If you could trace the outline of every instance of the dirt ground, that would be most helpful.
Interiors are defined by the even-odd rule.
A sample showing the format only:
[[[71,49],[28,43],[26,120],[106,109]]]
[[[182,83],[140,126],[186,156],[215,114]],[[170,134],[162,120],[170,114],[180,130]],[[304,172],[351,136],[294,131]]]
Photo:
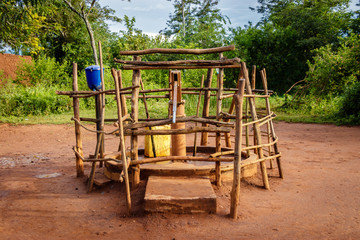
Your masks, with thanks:
[[[130,217],[125,216],[125,186],[114,182],[87,195],[83,179],[75,178],[75,159],[71,149],[75,142],[73,125],[42,125],[22,126],[0,125],[0,239],[360,239],[360,127],[339,127],[331,125],[293,124],[280,122],[274,125],[280,140],[279,148],[283,155],[282,160],[285,178],[279,180],[276,170],[269,170],[271,190],[264,190],[259,177],[242,181],[239,214],[239,219],[233,220],[228,217],[229,212],[231,181],[224,181],[220,190],[213,186],[217,196],[217,214],[147,214],[143,212],[143,200],[146,182],[142,181],[140,187],[132,190],[132,197],[134,214]],[[84,135],[85,153],[92,153],[95,145],[94,134]],[[116,137],[105,146],[109,149],[117,149]]]

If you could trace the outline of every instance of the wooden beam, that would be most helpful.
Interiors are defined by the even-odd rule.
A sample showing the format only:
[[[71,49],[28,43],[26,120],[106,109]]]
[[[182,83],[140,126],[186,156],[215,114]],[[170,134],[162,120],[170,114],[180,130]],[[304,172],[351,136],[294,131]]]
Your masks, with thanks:
[[[218,68],[239,68],[240,66],[240,64],[225,65],[214,65],[216,64],[212,65],[203,66],[195,65],[179,65],[159,66],[142,66],[130,65],[126,65],[122,66],[122,69],[125,70],[143,70],[162,69],[179,69],[177,70],[184,69],[199,69]]]
[[[238,58],[229,59],[213,60],[185,60],[165,61],[147,61],[149,62],[141,61],[130,61],[118,59],[115,58],[114,61],[117,63],[134,65],[141,66],[164,66],[185,65],[198,65],[202,66],[223,65],[229,65],[236,64],[240,63],[241,60]]]
[[[119,55],[142,55],[159,53],[166,54],[193,54],[197,55],[202,54],[206,54],[217,53],[227,51],[231,51],[235,50],[235,46],[234,45],[230,45],[230,46],[219,47],[215,48],[203,49],[176,49],[158,48],[130,51],[120,51]]]

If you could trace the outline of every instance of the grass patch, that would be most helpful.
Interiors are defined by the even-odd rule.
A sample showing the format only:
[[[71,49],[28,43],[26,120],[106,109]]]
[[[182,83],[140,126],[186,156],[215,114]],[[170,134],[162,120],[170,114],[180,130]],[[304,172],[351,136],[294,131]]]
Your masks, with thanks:
[[[313,101],[312,104],[317,106],[309,107],[309,106],[299,109],[286,107],[286,98],[282,96],[272,96],[270,99],[270,103],[272,110],[277,116],[274,120],[296,123],[331,123],[336,124],[337,122],[328,111],[327,115],[321,113],[322,109],[327,107],[332,102],[315,104]],[[21,116],[0,116],[0,123],[21,124],[65,124],[72,123],[71,118],[73,114],[72,110],[58,114],[54,114]],[[154,119],[161,118],[167,118],[168,114],[168,99],[147,99],[147,103],[149,111],[150,118]],[[196,109],[198,100],[198,96],[194,95],[184,95],[185,105],[185,111],[187,116],[196,115]],[[106,108],[106,118],[117,118],[117,106],[111,103]],[[95,109],[86,109],[80,108],[80,116],[83,117],[95,118]],[[143,102],[140,98],[139,103],[139,118],[146,118],[146,114]],[[265,100],[259,98],[255,100],[257,108],[261,110],[265,110]],[[215,115],[216,109],[215,97],[211,97],[211,102],[210,115]],[[227,112],[231,103],[231,99],[223,99],[223,111]],[[127,106],[129,114],[131,109],[130,100],[127,100]],[[201,105],[199,112],[201,117],[202,111],[202,107]]]

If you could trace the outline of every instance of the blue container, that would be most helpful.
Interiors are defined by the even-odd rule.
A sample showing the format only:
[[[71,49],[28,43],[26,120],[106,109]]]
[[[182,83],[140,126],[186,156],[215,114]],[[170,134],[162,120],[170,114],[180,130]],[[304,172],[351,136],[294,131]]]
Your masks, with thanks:
[[[86,68],[85,69],[86,74],[87,84],[90,89],[94,91],[99,90],[101,90],[101,81],[100,70],[100,66],[96,65],[93,65]]]

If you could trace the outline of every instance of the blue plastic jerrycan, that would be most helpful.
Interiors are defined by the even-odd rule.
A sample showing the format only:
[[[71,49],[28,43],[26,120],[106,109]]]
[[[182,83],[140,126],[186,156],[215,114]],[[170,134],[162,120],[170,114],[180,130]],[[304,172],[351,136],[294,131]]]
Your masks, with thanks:
[[[101,81],[100,70],[100,66],[96,65],[93,65],[86,68],[85,69],[87,84],[90,89],[94,91],[102,89],[101,88]]]

